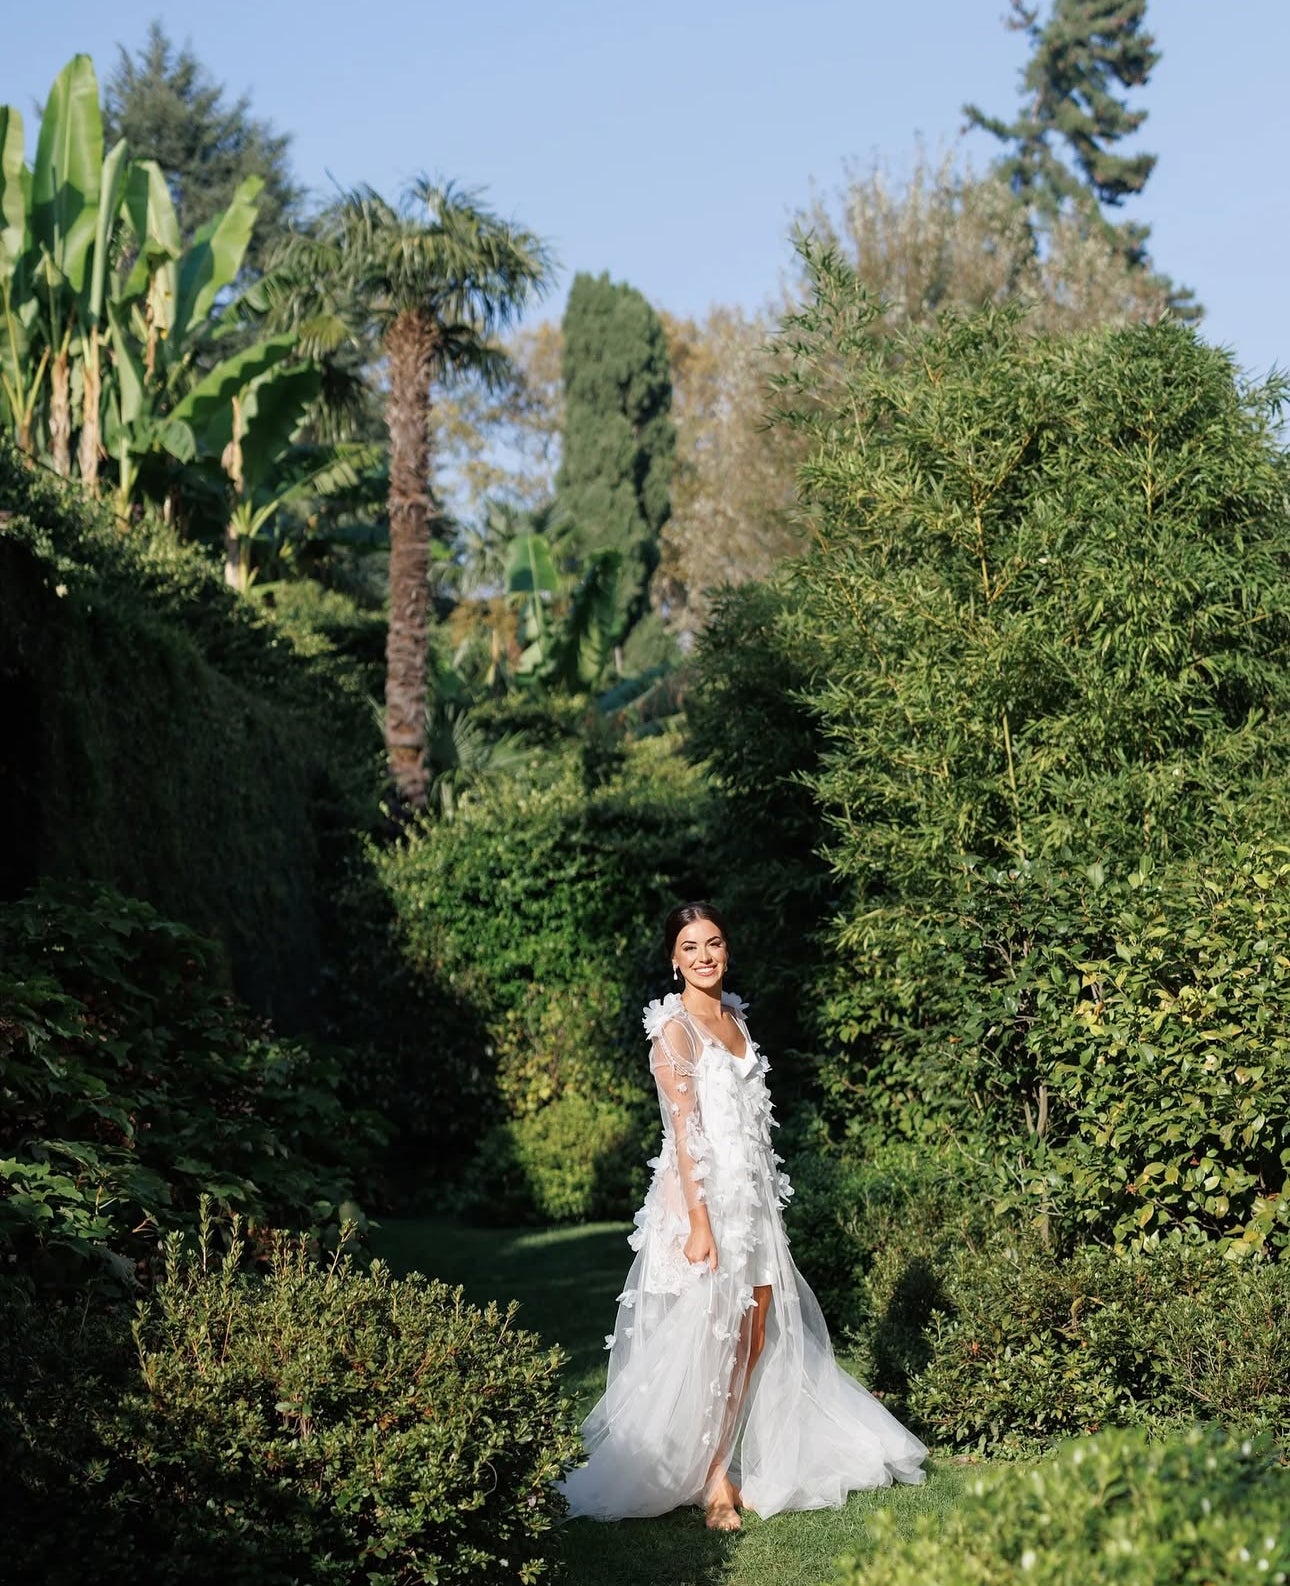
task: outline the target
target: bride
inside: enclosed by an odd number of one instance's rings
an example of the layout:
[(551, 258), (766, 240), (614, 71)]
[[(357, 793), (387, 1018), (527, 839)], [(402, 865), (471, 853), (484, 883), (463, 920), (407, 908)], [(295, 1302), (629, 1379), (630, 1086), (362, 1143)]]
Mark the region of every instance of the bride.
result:
[(664, 926), (664, 947), (680, 989), (645, 1008), (644, 1021), (663, 1119), (663, 1143), (631, 1243), (637, 1253), (622, 1293), (609, 1352), (607, 1390), (582, 1427), (589, 1460), (562, 1483), (573, 1515), (605, 1519), (657, 1515), (686, 1504), (703, 1504), (711, 1529), (738, 1530), (742, 1508), (768, 1516), (783, 1510), (839, 1506), (853, 1489), (921, 1480), (926, 1448), (835, 1363), (820, 1307), (790, 1257), (780, 1213), (792, 1192), (771, 1144), (772, 1108), (764, 1078), (769, 1066), (750, 1035), (741, 999), (722, 990), (729, 954), (724, 921), (708, 903), (674, 908)]

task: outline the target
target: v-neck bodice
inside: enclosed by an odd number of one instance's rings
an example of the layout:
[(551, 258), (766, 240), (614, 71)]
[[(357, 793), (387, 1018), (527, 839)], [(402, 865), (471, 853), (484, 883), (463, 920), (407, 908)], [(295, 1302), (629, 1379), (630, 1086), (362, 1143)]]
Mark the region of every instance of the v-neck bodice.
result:
[(739, 1054), (713, 1033), (696, 1017), (679, 996), (678, 1001), (687, 1021), (693, 1029), (702, 1045), (712, 1045), (731, 1058), (737, 1065), (744, 1066), (755, 1056), (754, 1047), (750, 1034), (735, 1005), (730, 1001), (726, 1001), (723, 993), (723, 1009), (730, 1014), (744, 1042), (744, 1052)]

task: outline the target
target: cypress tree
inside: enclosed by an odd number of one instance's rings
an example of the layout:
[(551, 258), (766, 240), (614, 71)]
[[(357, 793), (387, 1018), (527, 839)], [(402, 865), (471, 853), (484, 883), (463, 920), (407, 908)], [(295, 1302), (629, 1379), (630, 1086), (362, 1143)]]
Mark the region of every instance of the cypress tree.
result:
[(640, 292), (626, 284), (580, 272), (573, 281), (563, 322), (565, 414), (556, 498), (582, 556), (614, 550), (620, 557), (619, 640), (647, 610), (649, 581), (659, 560), (659, 533), (671, 514), (670, 481), (675, 444), (669, 359), (661, 320)]

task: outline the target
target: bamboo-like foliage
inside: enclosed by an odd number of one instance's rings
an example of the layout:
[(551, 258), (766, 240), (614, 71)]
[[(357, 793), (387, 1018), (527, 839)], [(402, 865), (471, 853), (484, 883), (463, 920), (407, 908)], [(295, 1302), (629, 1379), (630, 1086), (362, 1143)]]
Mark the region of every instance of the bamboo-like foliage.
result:
[(813, 254), (814, 301), (786, 332), (797, 363), (787, 394), (816, 445), (802, 476), (816, 544), (794, 577), (799, 642), (821, 658), (812, 701), (829, 750), (813, 785), (829, 819), (831, 856), (863, 899), (898, 892), (926, 893), (929, 876), (968, 853), (1011, 864), (1071, 847), (1093, 858), (1187, 849), (1221, 806), (1284, 763), (1290, 688), (1290, 519), (1274, 426), (1279, 390), (1243, 391), (1229, 359), (1177, 325), (1140, 326), (1052, 342), (1027, 335), (1015, 313), (986, 311), (901, 340), (896, 358), (875, 351), (868, 330), (880, 311), (835, 254)]

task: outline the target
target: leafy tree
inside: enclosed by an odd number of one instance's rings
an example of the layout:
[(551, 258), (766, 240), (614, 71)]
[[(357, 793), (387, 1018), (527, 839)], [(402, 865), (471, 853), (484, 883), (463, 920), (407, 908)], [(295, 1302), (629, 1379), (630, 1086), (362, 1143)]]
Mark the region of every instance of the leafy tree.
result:
[(465, 370), (496, 379), (506, 370), (505, 356), (495, 339), (533, 293), (545, 287), (550, 265), (545, 247), (535, 235), (493, 215), (471, 193), (421, 180), (394, 206), (368, 188), (348, 194), (322, 214), (309, 235), (294, 236), (283, 255), (285, 308), (313, 350), (335, 349), (366, 335), (380, 335), (388, 387), (386, 419), (390, 445), (390, 614), (387, 650), (385, 733), (390, 776), (406, 808), (425, 808), (428, 790), (426, 755), (426, 670), (432, 537), (444, 527), (431, 487), (431, 393), (438, 383)]
[(670, 414), (672, 391), (666, 341), (661, 321), (642, 294), (628, 285), (580, 272), (574, 279), (563, 322), (565, 408), (561, 466), (557, 478), (557, 501), (577, 535), (582, 552), (613, 551), (620, 557), (619, 638), (640, 619), (648, 608), (650, 579), (659, 561), (659, 536), (671, 513), (670, 486), (676, 435)]
[(1158, 318), (1169, 308), (1168, 285), (1148, 271), (1134, 266), (1101, 228), (1091, 228), (1080, 214), (1059, 213), (1043, 221), (1042, 240), (1036, 233), (1037, 218), (998, 169), (980, 175), (957, 166), (949, 155), (935, 164), (920, 150), (906, 179), (896, 179), (880, 166), (851, 174), (835, 205), (821, 200), (799, 216), (799, 231), (844, 253), (866, 290), (883, 303), (883, 314), (873, 321), (871, 334), (878, 339), (924, 324), (946, 310), (973, 310), (1011, 302), (1026, 309), (1025, 327), (1036, 333), (1061, 333)]
[(711, 610), (714, 590), (768, 576), (784, 558), (801, 548), (801, 531), (795, 519), (796, 470), (804, 452), (798, 434), (786, 426), (771, 424), (773, 356), (770, 316), (718, 307), (702, 321), (665, 319), (674, 389), (673, 415), (676, 431), (676, 468), (672, 494), (672, 514), (662, 531), (661, 560), (654, 583), (656, 601), (666, 610), (669, 627), (684, 639), (701, 628)]
[(109, 143), (125, 137), (134, 158), (154, 159), (165, 173), (184, 242), (227, 206), (247, 176), (258, 177), (263, 183), (256, 226), (245, 260), (246, 269), (259, 273), (273, 247), (300, 212), (303, 193), (292, 177), (289, 162), (289, 136), (277, 132), (270, 122), (254, 117), (246, 94), (229, 103), (224, 86), (216, 82), (187, 45), (177, 49), (158, 20), (151, 23), (146, 43), (133, 54), (121, 45), (116, 67), (105, 86), (103, 105), (104, 124)]
[(907, 337), (896, 360), (881, 355), (865, 335), (878, 311), (851, 270), (829, 255), (812, 256), (816, 298), (790, 325), (797, 371), (785, 394), (816, 446), (802, 478), (815, 546), (795, 574), (794, 603), (806, 648), (829, 659), (812, 697), (829, 749), (814, 787), (828, 813), (833, 859), (864, 897), (926, 887), (931, 873), (964, 853), (1015, 863), (1073, 845), (1090, 857), (1172, 851), (1197, 841), (1240, 787), (1255, 788), (1286, 752), (1287, 675), (1278, 657), (1290, 634), (1286, 574), (1290, 559), (1283, 465), (1273, 440), (1279, 390), (1242, 391), (1227, 357), (1166, 323), (1053, 341), (1025, 336), (1015, 314), (990, 311)]

